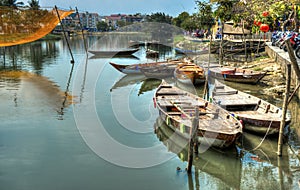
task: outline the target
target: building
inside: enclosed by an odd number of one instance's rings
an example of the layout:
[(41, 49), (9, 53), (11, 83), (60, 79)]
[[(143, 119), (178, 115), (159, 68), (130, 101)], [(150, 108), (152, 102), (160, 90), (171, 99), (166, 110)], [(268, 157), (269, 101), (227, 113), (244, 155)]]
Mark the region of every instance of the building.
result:
[(90, 31), (97, 31), (97, 24), (100, 20), (100, 18), (98, 14), (99, 13), (90, 13), (86, 12), (84, 13), (79, 13), (80, 17), (80, 21), (84, 29)]

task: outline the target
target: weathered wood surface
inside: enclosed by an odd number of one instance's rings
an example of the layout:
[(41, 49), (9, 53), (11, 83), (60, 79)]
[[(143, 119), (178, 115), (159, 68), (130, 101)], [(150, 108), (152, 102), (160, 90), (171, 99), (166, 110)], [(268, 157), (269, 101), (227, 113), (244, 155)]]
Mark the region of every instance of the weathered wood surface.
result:
[[(189, 132), (192, 126), (192, 117), (199, 116), (198, 131), (198, 138), (199, 142), (204, 143), (223, 148), (232, 145), (237, 137), (242, 133), (241, 125), (237, 119), (232, 116), (228, 112), (216, 105), (208, 102), (205, 100), (197, 96), (174, 87), (163, 82), (161, 86), (157, 89), (155, 97), (156, 103), (158, 108), (160, 112), (160, 117), (170, 126), (176, 131), (180, 133), (187, 138), (189, 138)], [(195, 107), (197, 107), (197, 115), (195, 115)]]
[[(274, 133), (278, 133), (279, 131), (280, 124), (282, 112), (277, 106), (273, 105), (266, 101), (254, 96), (232, 88), (216, 80), (215, 83), (216, 88), (214, 89), (213, 96), (213, 101), (221, 106), (231, 112), (239, 118), (243, 120), (245, 124), (245, 129), (251, 130), (255, 132), (263, 133), (267, 132), (269, 128), (276, 128), (268, 134)], [(291, 121), (291, 117), (287, 115), (286, 120), (287, 125)], [(247, 127), (253, 125), (256, 127)], [(232, 93), (226, 93), (227, 91)]]

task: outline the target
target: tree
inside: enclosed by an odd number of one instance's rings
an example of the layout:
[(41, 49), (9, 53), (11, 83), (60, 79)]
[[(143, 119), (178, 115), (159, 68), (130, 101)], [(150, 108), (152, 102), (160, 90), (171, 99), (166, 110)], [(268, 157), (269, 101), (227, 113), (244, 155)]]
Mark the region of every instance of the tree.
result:
[(196, 0), (195, 2), (197, 5), (198, 9), (198, 13), (196, 14), (197, 22), (198, 27), (202, 29), (209, 29), (215, 24), (215, 20), (213, 16), (212, 7), (209, 3)]
[(97, 30), (100, 31), (108, 31), (109, 27), (107, 23), (103, 21), (101, 21), (97, 23)]
[(192, 31), (198, 28), (197, 23), (196, 25), (196, 21), (197, 17), (195, 13), (194, 14), (190, 16), (182, 22), (181, 27), (182, 28), (185, 30), (190, 31)]
[(19, 6), (23, 6), (25, 4), (22, 2), (17, 2), (17, 0), (0, 0), (0, 6), (8, 6), (16, 8)]
[(40, 0), (30, 0), (32, 1), (28, 1), (28, 3), (31, 9), (36, 10), (38, 10), (40, 8), (39, 1)]
[(168, 15), (165, 15), (165, 13), (158, 12), (150, 15), (148, 15), (146, 17), (147, 21), (151, 22), (155, 22), (166, 23), (171, 24), (172, 20), (172, 17)]
[(178, 17), (173, 18), (172, 20), (172, 24), (178, 27), (182, 27), (182, 23), (183, 23), (190, 18), (190, 17), (189, 13), (185, 12), (183, 12), (179, 14)]
[(126, 26), (126, 22), (123, 20), (118, 20), (117, 23), (118, 28), (119, 27), (123, 27)]
[(221, 22), (221, 36), (222, 36), (220, 44), (219, 53), (219, 62), (222, 66), (223, 62), (224, 53), (223, 50), (223, 36), (224, 38), (223, 29), (224, 24), (226, 21), (230, 21), (232, 18), (232, 12), (234, 4), (240, 2), (237, 0), (212, 0), (210, 1), (216, 4), (217, 8), (214, 13), (217, 19), (219, 19)]

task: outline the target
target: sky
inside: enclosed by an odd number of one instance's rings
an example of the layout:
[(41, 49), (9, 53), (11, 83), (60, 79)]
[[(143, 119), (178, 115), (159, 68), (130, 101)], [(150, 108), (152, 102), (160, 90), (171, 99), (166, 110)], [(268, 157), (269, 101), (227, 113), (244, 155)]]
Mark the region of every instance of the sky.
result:
[[(91, 13), (97, 13), (100, 15), (106, 15), (122, 13), (125, 14), (133, 14), (137, 13), (148, 14), (159, 12), (164, 12), (164, 13), (174, 17), (178, 16), (181, 12), (185, 11), (191, 14), (195, 12), (195, 7), (196, 5), (194, 0), (39, 0), (40, 7), (54, 7), (55, 5), (59, 8), (68, 9), (71, 7), (73, 9), (77, 8), (79, 12), (83, 12), (87, 11)], [(28, 0), (18, 0), (17, 2), (21, 1), (28, 5)]]

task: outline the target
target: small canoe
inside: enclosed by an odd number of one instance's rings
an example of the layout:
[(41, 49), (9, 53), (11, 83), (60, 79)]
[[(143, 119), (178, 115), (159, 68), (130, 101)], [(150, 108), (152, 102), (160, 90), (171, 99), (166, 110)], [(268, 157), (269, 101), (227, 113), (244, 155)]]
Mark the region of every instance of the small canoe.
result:
[(131, 48), (127, 49), (122, 49), (106, 50), (98, 50), (100, 51), (92, 50), (87, 51), (95, 55), (100, 56), (116, 56), (114, 55), (122, 56), (120, 55), (126, 56), (131, 55), (139, 50), (139, 48)]
[(185, 84), (199, 84), (205, 82), (206, 78), (204, 69), (196, 64), (192, 63), (188, 63), (186, 64), (178, 65), (176, 68), (174, 72), (174, 76), (176, 79), (176, 80)]
[(166, 61), (156, 62), (144, 63), (128, 65), (124, 65), (111, 62), (110, 63), (114, 68), (121, 72), (125, 74), (144, 74), (141, 72), (141, 68), (152, 68), (163, 65), (175, 65), (182, 62), (183, 61), (177, 60), (168, 60)]
[(192, 120), (195, 116), (195, 109), (199, 109), (199, 120), (197, 134), (197, 140), (201, 145), (218, 147), (219, 148), (225, 148), (233, 145), (242, 132), (242, 126), (240, 122), (228, 112), (217, 105), (209, 102), (195, 95), (173, 86), (163, 81), (157, 89), (155, 93), (154, 102), (158, 109), (160, 118), (171, 128), (177, 133), (187, 139), (190, 138), (190, 133), (192, 126)]
[(174, 73), (174, 71), (178, 64), (180, 64), (181, 63), (177, 63), (175, 64), (161, 65), (153, 67), (145, 67), (141, 68), (141, 72), (146, 76), (144, 77), (158, 79), (162, 79), (170, 77), (172, 77)]
[[(214, 89), (212, 93), (212, 98), (214, 102), (235, 115), (241, 120), (242, 120), (244, 125), (244, 129), (250, 131), (260, 134), (276, 134), (279, 132), (282, 114), (282, 110), (278, 107), (270, 103), (259, 98), (241, 91), (239, 91), (224, 84), (217, 80), (215, 80), (215, 85)], [(286, 124), (289, 124), (291, 120), (291, 115), (287, 113)]]
[(180, 54), (193, 55), (199, 55), (208, 53), (208, 50), (209, 49), (205, 48), (202, 50), (190, 50), (178, 48), (176, 48), (178, 47), (174, 48), (176, 54)]
[(227, 81), (243, 83), (248, 83), (255, 84), (263, 78), (266, 74), (266, 72), (252, 71), (254, 70), (246, 69), (239, 69), (241, 68), (222, 66), (224, 67), (214, 67), (209, 69), (209, 76)]

